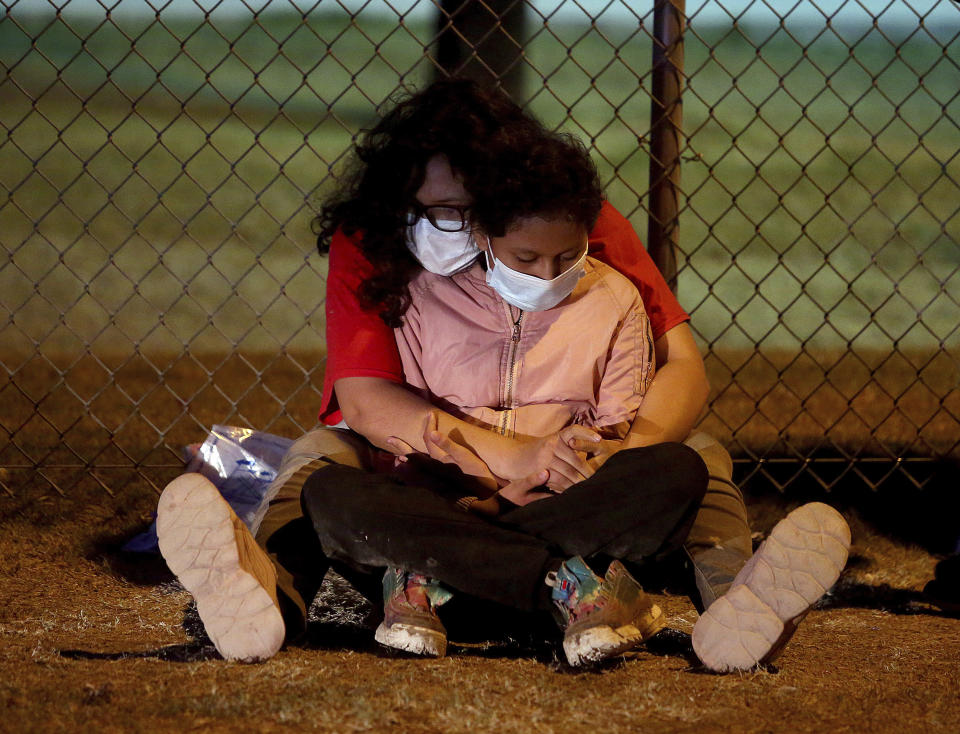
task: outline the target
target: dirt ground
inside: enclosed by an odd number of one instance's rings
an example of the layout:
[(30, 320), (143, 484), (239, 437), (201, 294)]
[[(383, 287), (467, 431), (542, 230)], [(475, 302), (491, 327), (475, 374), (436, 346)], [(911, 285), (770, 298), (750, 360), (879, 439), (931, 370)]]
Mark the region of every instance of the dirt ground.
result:
[[(265, 664), (246, 665), (224, 662), (203, 638), (188, 598), (156, 557), (122, 554), (117, 544), (150, 505), (152, 493), (133, 486), (118, 493), (114, 507), (73, 498), (14, 504), (5, 497), (0, 535), (0, 731), (278, 731), (282, 730), (456, 732), (466, 731), (549, 732), (594, 728), (610, 731), (702, 732), (723, 731), (959, 731), (960, 723), (960, 619), (944, 615), (923, 601), (921, 590), (938, 558), (919, 545), (895, 539), (847, 507), (855, 539), (849, 566), (832, 594), (811, 613), (773, 669), (719, 676), (701, 671), (691, 653), (688, 636), (697, 614), (683, 590), (670, 584), (656, 596), (669, 618), (669, 628), (640, 651), (595, 670), (572, 670), (561, 661), (556, 640), (532, 632), (524, 620), (492, 619), (486, 636), (473, 627), (452, 628), (450, 655), (435, 661), (394, 656), (374, 644), (366, 608), (331, 576), (315, 605), (310, 643), (284, 650)], [(797, 501), (761, 495), (749, 500), (754, 526), (763, 532)]]

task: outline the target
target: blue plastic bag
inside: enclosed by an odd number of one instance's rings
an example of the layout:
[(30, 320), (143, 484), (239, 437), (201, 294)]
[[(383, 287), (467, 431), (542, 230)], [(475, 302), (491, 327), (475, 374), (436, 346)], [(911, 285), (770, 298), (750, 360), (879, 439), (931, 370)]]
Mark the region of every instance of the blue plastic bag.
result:
[[(245, 428), (216, 425), (201, 445), (186, 448), (191, 457), (185, 471), (201, 473), (214, 483), (239, 517), (250, 527), (268, 489), (279, 469), (281, 461), (293, 440)], [(126, 551), (152, 553), (159, 553), (155, 520), (148, 530), (130, 539), (122, 548)]]

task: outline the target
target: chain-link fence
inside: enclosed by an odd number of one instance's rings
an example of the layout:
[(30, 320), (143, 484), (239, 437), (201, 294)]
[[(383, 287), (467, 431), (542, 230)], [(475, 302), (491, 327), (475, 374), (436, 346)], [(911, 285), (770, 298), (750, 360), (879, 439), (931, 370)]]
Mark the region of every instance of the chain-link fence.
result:
[(678, 293), (704, 350), (714, 390), (704, 426), (731, 447), (745, 480), (764, 478), (782, 487), (802, 477), (829, 487), (850, 476), (874, 486), (895, 474), (922, 487), (928, 462), (958, 452), (960, 329), (960, 7), (950, 0), (818, 3), (735, 0), (670, 5), (687, 24), (684, 35), (665, 40), (652, 3), (543, 0), (538, 2), (338, 1), (300, 5), (279, 0), (102, 4), (96, 0), (69, 0), (60, 8), (42, 0), (0, 3), (0, 233), (5, 255), (0, 264), (0, 347), (6, 380), (0, 387), (0, 480), (9, 495), (28, 482), (62, 493), (89, 482), (110, 491), (124, 481), (162, 482), (180, 467), (180, 449), (220, 422), (294, 436), (314, 424), (323, 369), (325, 262), (314, 253), (310, 222), (316, 200), (332, 187), (353, 138), (397, 90), (425, 85), (439, 69), (459, 62), (465, 73), (503, 75), (507, 88), (547, 124), (575, 132), (590, 145), (613, 203), (647, 235), (651, 114), (655, 57), (682, 63), (683, 104), (679, 214), (675, 222)]

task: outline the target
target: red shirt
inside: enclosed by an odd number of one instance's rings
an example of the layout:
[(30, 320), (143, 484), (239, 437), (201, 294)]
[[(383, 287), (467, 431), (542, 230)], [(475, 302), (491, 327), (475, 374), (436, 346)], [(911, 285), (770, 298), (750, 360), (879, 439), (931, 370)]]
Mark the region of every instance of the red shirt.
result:
[[(338, 423), (342, 418), (333, 394), (336, 379), (361, 376), (382, 378), (403, 384), (403, 372), (393, 330), (384, 323), (375, 310), (364, 310), (357, 296), (360, 285), (372, 271), (372, 266), (351, 238), (339, 230), (331, 240), (326, 299), (326, 315), (327, 359), (320, 417), (328, 426)], [(689, 318), (676, 299), (628, 221), (609, 203), (605, 202), (597, 222), (589, 237), (589, 254), (616, 269), (632, 281), (639, 291), (649, 318), (655, 341), (668, 331)]]

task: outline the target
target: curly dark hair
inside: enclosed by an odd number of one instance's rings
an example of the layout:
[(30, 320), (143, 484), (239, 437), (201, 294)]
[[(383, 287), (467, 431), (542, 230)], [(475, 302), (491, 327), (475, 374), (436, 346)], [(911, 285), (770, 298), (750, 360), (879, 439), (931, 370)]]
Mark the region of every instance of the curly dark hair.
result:
[(404, 242), (406, 219), (424, 179), (426, 164), (435, 155), (444, 154), (474, 200), (472, 216), (485, 232), (497, 236), (521, 216), (560, 212), (592, 226), (602, 199), (594, 168), (583, 146), (569, 137), (552, 133), (498, 90), (485, 90), (471, 80), (442, 80), (397, 103), (372, 129), (364, 131), (354, 149), (345, 185), (324, 201), (314, 225), (319, 253), (326, 254), (337, 229), (357, 239), (358, 245), (375, 270), (361, 285), (358, 293), (362, 306), (377, 310), (387, 326), (399, 327), (409, 302), (408, 283), (421, 267)]
[(474, 184), (479, 192), (471, 210), (472, 225), (491, 237), (500, 237), (525, 218), (536, 216), (546, 219), (562, 218), (580, 225), (588, 231), (593, 228), (602, 207), (604, 195), (596, 168), (586, 148), (580, 140), (569, 134), (545, 132), (525, 142), (512, 156), (504, 155), (501, 163), (488, 179), (483, 177)]

